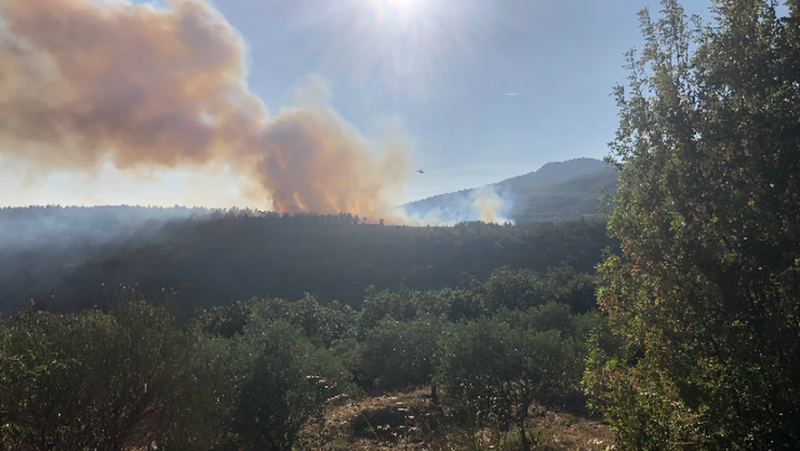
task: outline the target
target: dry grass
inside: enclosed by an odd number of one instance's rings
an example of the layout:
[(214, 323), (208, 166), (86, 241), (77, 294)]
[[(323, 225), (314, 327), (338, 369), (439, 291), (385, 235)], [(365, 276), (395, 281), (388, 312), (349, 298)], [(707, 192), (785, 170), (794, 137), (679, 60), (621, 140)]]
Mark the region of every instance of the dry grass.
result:
[(598, 421), (572, 415), (568, 413), (560, 412), (546, 411), (544, 415), (536, 419), (536, 425), (534, 429), (534, 435), (539, 444), (536, 450), (551, 451), (569, 450), (584, 451), (611, 450), (615, 449), (613, 437), (608, 427)]
[[(371, 451), (388, 450), (442, 451), (447, 450), (520, 450), (518, 433), (512, 430), (507, 433), (500, 433), (487, 428), (472, 431), (457, 425), (453, 417), (453, 408), (445, 402), (441, 404), (433, 402), (428, 395), (430, 391), (421, 389), (352, 401), (342, 405), (329, 407), (321, 416), (307, 423), (301, 434), (297, 448), (304, 450), (338, 451), (351, 450)], [(557, 451), (563, 450), (594, 451), (614, 449), (612, 436), (607, 427), (599, 422), (567, 413), (543, 410), (533, 421), (533, 435), (537, 442), (536, 450)]]
[(440, 440), (436, 435), (440, 428), (443, 415), (442, 409), (430, 400), (425, 391), (418, 390), (409, 392), (367, 398), (361, 401), (349, 401), (345, 405), (330, 407), (323, 413), (322, 417), (308, 423), (301, 434), (299, 449), (308, 449), (337, 451), (342, 450), (382, 450), (386, 449), (417, 450), (440, 449), (429, 446)]

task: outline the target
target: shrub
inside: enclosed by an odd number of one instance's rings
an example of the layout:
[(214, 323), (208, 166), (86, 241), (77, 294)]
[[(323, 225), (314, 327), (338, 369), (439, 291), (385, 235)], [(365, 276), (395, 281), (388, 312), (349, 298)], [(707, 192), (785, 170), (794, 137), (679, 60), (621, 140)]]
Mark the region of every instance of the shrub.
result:
[(44, 312), (20, 314), (15, 325), (8, 330), (6, 346), (0, 362), (0, 405), (3, 417), (2, 442), (8, 447), (21, 450), (56, 449), (98, 449), (117, 450), (145, 446), (158, 439), (162, 418), (180, 395), (193, 386), (189, 371), (186, 336), (175, 325), (173, 319), (162, 310), (138, 303), (121, 303), (112, 316), (93, 311), (64, 316)]

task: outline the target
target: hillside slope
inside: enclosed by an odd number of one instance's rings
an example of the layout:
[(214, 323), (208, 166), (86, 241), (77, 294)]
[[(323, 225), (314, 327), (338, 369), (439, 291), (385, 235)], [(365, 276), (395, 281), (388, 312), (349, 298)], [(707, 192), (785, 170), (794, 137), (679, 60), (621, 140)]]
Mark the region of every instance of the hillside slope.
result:
[[(615, 192), (617, 184), (616, 169), (608, 168), (603, 161), (589, 158), (580, 158), (568, 161), (548, 163), (537, 171), (504, 180), (487, 186), (498, 195), (502, 202), (498, 214), (517, 222), (556, 221), (580, 218), (586, 216), (596, 216), (598, 208), (602, 203), (600, 199), (602, 191)], [(476, 193), (486, 187), (477, 187), (470, 189), (439, 195), (402, 205), (406, 212), (412, 216), (425, 217), (434, 213), (440, 217), (473, 220), (478, 218), (473, 206)]]
[(599, 172), (577, 176), (567, 181), (521, 191), (515, 200), (515, 206), (511, 216), (517, 222), (555, 221), (598, 216), (598, 208), (606, 203), (601, 198), (603, 192), (616, 193), (618, 181), (616, 169), (606, 168)]

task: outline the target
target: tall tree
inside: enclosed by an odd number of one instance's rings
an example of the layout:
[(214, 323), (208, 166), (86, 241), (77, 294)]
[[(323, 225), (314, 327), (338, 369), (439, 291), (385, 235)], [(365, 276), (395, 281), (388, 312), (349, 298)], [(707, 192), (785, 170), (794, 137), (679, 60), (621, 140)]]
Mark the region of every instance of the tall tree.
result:
[[(625, 449), (794, 449), (800, 441), (800, 295), (800, 13), (797, 0), (787, 1), (787, 17), (777, 17), (778, 3), (764, 0), (715, 1), (713, 26), (691, 25), (677, 1), (663, 0), (661, 16), (653, 22), (645, 9), (640, 15), (645, 44), (640, 54), (628, 53), (629, 83), (616, 89), (621, 121), (610, 159), (619, 169), (621, 184), (609, 225), (611, 233), (622, 240), (622, 257), (610, 256), (602, 266), (605, 282), (599, 293), (601, 309), (608, 314), (619, 347), (597, 344), (585, 380), (588, 393), (595, 396)], [(598, 337), (598, 343), (614, 343), (606, 337)]]

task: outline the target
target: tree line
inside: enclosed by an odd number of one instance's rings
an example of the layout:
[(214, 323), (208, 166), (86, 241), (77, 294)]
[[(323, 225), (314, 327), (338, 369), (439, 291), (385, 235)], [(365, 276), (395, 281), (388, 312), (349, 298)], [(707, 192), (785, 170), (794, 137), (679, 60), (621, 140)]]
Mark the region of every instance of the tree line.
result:
[(432, 385), (443, 389), (438, 396), (450, 396), (459, 407), (462, 422), (482, 420), (495, 422), (504, 430), (519, 424), (522, 443), (532, 442), (525, 428), (532, 406), (564, 404), (582, 396), (579, 385), (589, 331), (599, 322), (599, 315), (589, 310), (596, 278), (562, 266), (545, 274), (505, 268), (495, 271), (486, 282), (475, 282), (467, 289), (382, 291), (369, 287), (360, 311), (339, 303), (321, 304), (311, 294), (293, 302), (275, 298), (253, 299), (197, 312), (188, 322), (180, 322), (164, 307), (151, 306), (131, 291), (109, 313), (96, 309), (67, 314), (39, 311), (20, 312), (13, 325), (0, 328), (0, 447), (17, 450), (138, 449), (150, 446), (171, 450), (291, 450), (302, 425), (325, 407), (372, 390), (402, 390), (412, 386)]
[(160, 223), (146, 234), (125, 235), (101, 245), (69, 244), (67, 237), (21, 250), (0, 251), (0, 308), (7, 313), (30, 306), (64, 313), (98, 306), (108, 308), (123, 287), (140, 291), (152, 302), (181, 304), (181, 315), (189, 317), (197, 307), (208, 308), (254, 297), (301, 298), (306, 291), (324, 303), (335, 301), (359, 308), (366, 286), (397, 290), (402, 285), (419, 290), (468, 287), (473, 278), (484, 280), (497, 268), (508, 266), (514, 269), (529, 268), (540, 272), (566, 263), (580, 272), (589, 272), (601, 261), (602, 249), (613, 245), (602, 221), (578, 221), (505, 227), (468, 222), (452, 227), (403, 227), (366, 224), (350, 215), (306, 215), (292, 216), (243, 214), (235, 212), (218, 213)]

